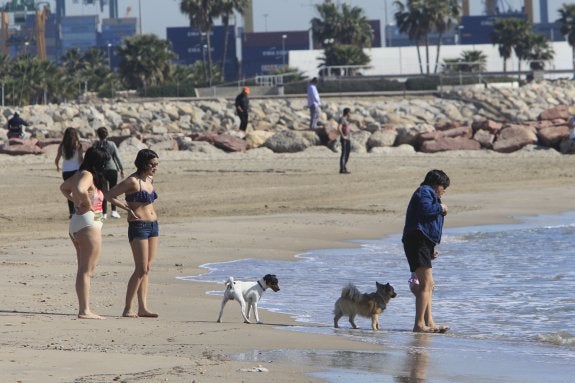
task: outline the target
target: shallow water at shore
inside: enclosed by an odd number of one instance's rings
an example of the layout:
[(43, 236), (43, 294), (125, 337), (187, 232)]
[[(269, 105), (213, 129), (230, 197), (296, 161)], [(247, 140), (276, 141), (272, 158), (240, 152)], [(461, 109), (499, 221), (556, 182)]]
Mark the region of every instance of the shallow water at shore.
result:
[[(439, 250), (440, 256), (434, 263), (434, 277), (436, 284), (434, 295), (434, 316), (437, 322), (451, 326), (448, 335), (417, 335), (410, 332), (413, 320), (414, 300), (406, 284), (409, 274), (399, 235), (380, 240), (358, 242), (358, 248), (315, 250), (299, 255), (294, 262), (254, 260), (250, 259), (224, 263), (202, 265), (211, 271), (203, 276), (184, 278), (189, 280), (222, 282), (231, 275), (240, 280), (255, 280), (267, 273), (274, 273), (280, 278), (280, 293), (266, 292), (260, 304), (265, 309), (289, 314), (305, 324), (291, 329), (349, 337), (382, 347), (382, 352), (369, 353), (301, 351), (292, 355), (280, 352), (259, 352), (252, 356), (245, 354), (236, 357), (258, 360), (285, 358), (318, 367), (322, 366), (329, 371), (317, 375), (331, 382), (349, 381), (349, 374), (356, 375), (361, 371), (361, 382), (382, 381), (381, 372), (396, 378), (408, 378), (427, 360), (424, 373), (428, 382), (460, 381), (551, 382), (570, 382), (575, 370), (575, 262), (573, 255), (575, 244), (575, 213), (524, 219), (521, 224), (472, 227), (446, 230)], [(392, 283), (398, 294), (390, 303), (380, 319), (381, 332), (375, 335), (370, 329), (369, 319), (361, 318), (356, 321), (361, 330), (350, 330), (345, 317), (340, 320), (340, 329), (333, 329), (333, 305), (344, 285), (352, 281), (363, 292), (375, 291), (375, 281)], [(465, 372), (458, 370), (467, 365)], [(472, 374), (466, 373), (471, 365)], [(378, 374), (371, 380), (372, 373)]]

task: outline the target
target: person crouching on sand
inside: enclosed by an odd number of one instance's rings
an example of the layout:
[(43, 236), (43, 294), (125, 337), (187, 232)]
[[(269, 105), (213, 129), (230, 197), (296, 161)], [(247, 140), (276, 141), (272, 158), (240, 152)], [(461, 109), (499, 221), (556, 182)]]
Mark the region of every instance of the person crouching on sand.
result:
[(74, 210), (69, 223), (69, 235), (75, 247), (78, 265), (76, 279), (76, 291), (79, 303), (78, 319), (106, 319), (101, 316), (94, 314), (90, 308), (90, 296), (91, 278), (100, 257), (102, 240), (101, 230), (102, 226), (102, 208), (103, 196), (102, 189), (105, 185), (104, 167), (109, 158), (108, 152), (94, 148), (88, 148), (79, 169), (72, 177), (68, 178), (61, 184), (60, 189), (66, 198), (74, 203)]
[[(159, 242), (159, 226), (153, 203), (158, 197), (153, 184), (153, 179), (159, 164), (159, 157), (153, 150), (143, 149), (138, 152), (135, 162), (136, 171), (106, 193), (106, 199), (115, 205), (127, 211), (128, 215), (128, 237), (132, 252), (135, 265), (135, 269), (128, 282), (124, 310), (122, 316), (127, 317), (158, 317), (158, 314), (151, 312), (147, 306), (148, 283), (151, 266), (156, 256)], [(137, 294), (138, 310), (134, 311), (132, 306)], [(118, 196), (125, 194), (125, 201), (118, 200)]]
[(432, 260), (438, 257), (434, 247), (439, 244), (441, 240), (444, 218), (448, 210), (447, 205), (443, 204), (441, 199), (450, 183), (449, 177), (442, 170), (430, 170), (424, 180), (413, 194), (407, 209), (402, 241), (411, 272), (415, 274), (419, 283), (418, 288), (413, 287), (412, 291), (416, 298), (416, 311), (413, 332), (446, 332), (449, 327), (435, 326), (432, 315), (432, 295), (434, 284), (432, 273)]

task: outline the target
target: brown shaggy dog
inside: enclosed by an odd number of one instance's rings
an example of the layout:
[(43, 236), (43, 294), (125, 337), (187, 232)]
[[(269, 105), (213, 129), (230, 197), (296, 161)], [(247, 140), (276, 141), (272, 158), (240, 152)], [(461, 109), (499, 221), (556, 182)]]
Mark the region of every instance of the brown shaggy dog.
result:
[(338, 321), (343, 316), (348, 316), (350, 323), (355, 330), (357, 327), (354, 321), (356, 315), (367, 317), (371, 317), (372, 329), (375, 331), (379, 330), (379, 315), (385, 310), (386, 306), (390, 299), (396, 297), (396, 294), (393, 287), (388, 283), (384, 285), (376, 282), (376, 292), (370, 293), (361, 293), (352, 283), (343, 288), (340, 298), (336, 301), (334, 311), (334, 327), (338, 329)]

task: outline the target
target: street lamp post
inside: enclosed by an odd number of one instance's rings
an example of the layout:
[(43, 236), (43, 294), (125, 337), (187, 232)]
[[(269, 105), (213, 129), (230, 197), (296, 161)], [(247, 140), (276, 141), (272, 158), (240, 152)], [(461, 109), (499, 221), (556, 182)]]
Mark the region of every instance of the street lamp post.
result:
[(282, 36), (282, 48), (283, 66), (287, 65), (286, 64), (286, 54), (285, 45), (285, 41), (288, 35), (284, 34)]
[(27, 41), (24, 43), (25, 47), (25, 55), (29, 54), (28, 53), (28, 50), (29, 42)]
[(110, 69), (112, 69), (111, 60), (111, 50), (112, 44), (110, 43), (108, 43), (107, 46), (108, 63)]
[(141, 0), (138, 0), (138, 16), (139, 30), (139, 34), (142, 35), (142, 13), (141, 4)]

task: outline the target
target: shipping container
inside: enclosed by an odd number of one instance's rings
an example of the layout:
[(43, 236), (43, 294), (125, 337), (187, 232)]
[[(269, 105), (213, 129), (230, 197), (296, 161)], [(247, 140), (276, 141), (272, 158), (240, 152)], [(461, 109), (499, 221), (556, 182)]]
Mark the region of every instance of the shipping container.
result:
[[(171, 43), (173, 52), (177, 55), (176, 63), (190, 65), (198, 61), (207, 61), (207, 37), (195, 29), (188, 27), (176, 27), (174, 28), (167, 28), (167, 40)], [(237, 67), (236, 42), (234, 27), (229, 25), (227, 39), (228, 37), (227, 52), (225, 63), (225, 78), (227, 81), (237, 79)], [(225, 30), (224, 26), (215, 26), (210, 34), (211, 42), (211, 54), (212, 60), (215, 65), (221, 65), (222, 59), (224, 54)]]
[(110, 19), (112, 18), (107, 18), (102, 20), (102, 26), (112, 25), (116, 26), (123, 25), (132, 25), (136, 26), (138, 24), (137, 22), (137, 18), (118, 18)]
[(492, 44), (491, 34), (493, 29), (493, 24), (496, 19), (509, 18), (517, 18), (526, 20), (526, 16), (519, 14), (501, 14), (503, 15), (491, 16), (462, 16), (460, 31), (461, 40), (461, 44)]
[(309, 33), (306, 31), (288, 31), (284, 32), (244, 33), (242, 40), (242, 75), (248, 77), (264, 74), (270, 74), (288, 64), (288, 52), (291, 50), (307, 50), (310, 46)]

